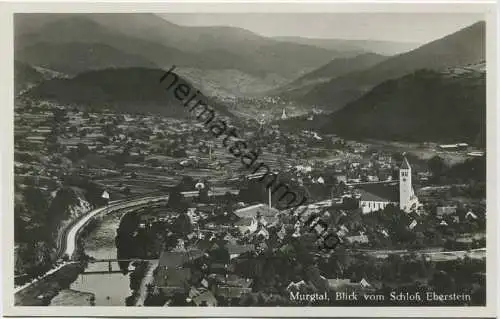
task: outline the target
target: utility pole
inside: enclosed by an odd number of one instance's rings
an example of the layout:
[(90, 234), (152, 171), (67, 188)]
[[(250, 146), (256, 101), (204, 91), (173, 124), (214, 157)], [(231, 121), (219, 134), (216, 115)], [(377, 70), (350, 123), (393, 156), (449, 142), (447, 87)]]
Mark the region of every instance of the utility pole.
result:
[(272, 207), (272, 200), (271, 191), (271, 187), (269, 187), (268, 190), (268, 204), (270, 210)]

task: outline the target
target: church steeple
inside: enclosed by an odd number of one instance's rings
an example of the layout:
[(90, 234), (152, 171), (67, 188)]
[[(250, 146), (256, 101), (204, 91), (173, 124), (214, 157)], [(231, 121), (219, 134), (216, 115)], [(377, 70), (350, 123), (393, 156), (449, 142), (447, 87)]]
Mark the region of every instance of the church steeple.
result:
[(411, 167), (404, 153), (403, 155), (403, 160), (399, 172), (399, 189), (400, 197), (399, 195), (400, 203), (400, 209), (407, 212), (414, 208), (418, 201), (414, 193), (412, 185), (412, 176)]
[(404, 169), (408, 169), (411, 170), (410, 164), (409, 163), (405, 155), (403, 155), (403, 160), (402, 167), (400, 168)]
[(287, 119), (286, 111), (284, 107), (283, 110), (281, 118), (282, 120)]

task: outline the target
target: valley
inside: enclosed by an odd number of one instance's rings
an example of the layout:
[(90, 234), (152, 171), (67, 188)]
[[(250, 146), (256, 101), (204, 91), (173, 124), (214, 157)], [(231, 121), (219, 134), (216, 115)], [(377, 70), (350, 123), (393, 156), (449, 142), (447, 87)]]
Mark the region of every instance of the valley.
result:
[[(14, 176), (15, 297), (17, 306), (269, 306), (296, 306), (289, 294), (309, 292), (331, 294), (342, 291), (364, 295), (435, 291), (441, 294), (464, 293), (469, 300), (392, 301), (364, 299), (362, 306), (484, 306), (486, 301), (487, 153), (485, 22), (463, 23), (453, 33), (434, 35), (425, 43), (374, 38), (369, 40), (267, 35), (231, 25), (182, 25), (168, 21), (168, 15), (146, 13), (32, 13), (15, 16), (14, 107)], [(180, 102), (191, 91), (203, 96), (214, 116), (238, 132), (231, 139), (213, 138), (222, 134)], [(262, 164), (253, 172), (246, 167), (242, 149), (251, 149)], [(333, 299), (301, 304), (308, 306), (361, 306), (350, 301)], [(176, 85), (172, 90), (160, 80), (168, 70), (175, 70)], [(334, 248), (325, 248), (325, 233), (339, 239)], [(299, 209), (295, 211), (282, 205), (287, 195)]]

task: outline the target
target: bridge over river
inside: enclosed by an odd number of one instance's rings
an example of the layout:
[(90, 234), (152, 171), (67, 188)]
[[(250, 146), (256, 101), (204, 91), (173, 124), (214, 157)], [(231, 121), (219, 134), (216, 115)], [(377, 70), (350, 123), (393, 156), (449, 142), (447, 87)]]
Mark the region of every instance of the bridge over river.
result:
[(159, 259), (141, 259), (134, 258), (130, 259), (92, 259), (87, 261), (88, 266), (82, 274), (97, 274), (118, 273), (122, 273), (123, 271), (119, 266), (119, 262), (157, 262)]

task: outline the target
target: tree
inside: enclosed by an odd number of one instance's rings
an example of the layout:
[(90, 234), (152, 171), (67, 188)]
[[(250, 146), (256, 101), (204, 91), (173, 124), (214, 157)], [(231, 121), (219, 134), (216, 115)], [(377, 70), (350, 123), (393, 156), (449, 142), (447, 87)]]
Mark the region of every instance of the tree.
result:
[(86, 129), (82, 129), (80, 132), (79, 136), (83, 138), (84, 136), (85, 138), (88, 133), (88, 130)]
[(169, 306), (175, 307), (176, 306), (185, 306), (187, 305), (186, 298), (187, 297), (186, 295), (182, 293), (176, 292), (172, 297)]
[(66, 121), (67, 121), (67, 112), (65, 109), (59, 108), (55, 108), (53, 111), (53, 119), (55, 123), (62, 123)]
[(44, 194), (39, 189), (32, 186), (30, 186), (25, 189), (24, 194), (25, 202), (28, 209), (33, 211), (37, 214), (44, 214), (48, 207), (48, 200)]
[(229, 252), (227, 248), (223, 243), (219, 241), (218, 245), (213, 247), (217, 247), (211, 250), (210, 249), (209, 254), (213, 262), (220, 263), (228, 264), (230, 260), (230, 256)]
[(123, 189), (122, 193), (123, 191), (123, 194), (128, 195), (132, 194), (131, 193), (131, 190), (129, 186), (127, 186)]
[(435, 273), (429, 283), (430, 285), (434, 287), (435, 291), (440, 292), (451, 292), (455, 290), (455, 282), (454, 278), (449, 275), (446, 271), (440, 271), (436, 273)]
[(428, 160), (427, 164), (429, 169), (434, 177), (437, 178), (441, 176), (444, 172), (446, 168), (446, 164), (445, 161), (439, 156), (437, 155)]
[(182, 237), (188, 236), (187, 235), (192, 232), (192, 226), (188, 215), (184, 212), (183, 212), (176, 218), (172, 226), (172, 231)]
[(83, 158), (90, 153), (89, 149), (87, 145), (82, 143), (80, 143), (77, 145), (76, 154), (81, 160)]
[(47, 151), (52, 154), (57, 153), (61, 150), (62, 145), (59, 143), (57, 138), (55, 138), (55, 141), (47, 141)]
[(89, 203), (95, 207), (97, 207), (104, 204), (103, 198), (101, 197), (104, 190), (101, 186), (85, 178), (76, 178), (72, 181), (72, 177), (68, 177), (65, 182), (68, 184), (80, 187), (85, 190), (85, 198)]
[(169, 193), (169, 197), (167, 205), (168, 206), (172, 208), (173, 208), (179, 207), (183, 198), (182, 194), (180, 192), (180, 187), (178, 186), (172, 187)]
[(104, 136), (101, 136), (97, 138), (97, 141), (103, 144), (104, 145), (109, 145), (110, 143), (110, 139), (108, 137)]
[(256, 306), (257, 304), (257, 297), (254, 295), (256, 294), (247, 294), (243, 296), (240, 299), (239, 305), (242, 306)]
[(158, 293), (154, 294), (154, 288), (152, 287), (152, 289), (148, 288), (148, 292), (145, 302), (144, 300), (144, 305), (147, 306), (163, 306), (167, 300), (165, 295), (162, 289), (158, 289)]
[(113, 124), (106, 124), (103, 129), (104, 132), (107, 137), (111, 137), (115, 135), (116, 130), (116, 126)]
[(178, 187), (180, 192), (187, 191), (191, 191), (195, 190), (195, 186), (196, 182), (191, 176), (183, 176), (181, 181), (180, 182), (177, 186)]
[(209, 202), (208, 189), (208, 187), (206, 187), (201, 189), (200, 188), (198, 198), (199, 202), (204, 203), (205, 203)]

